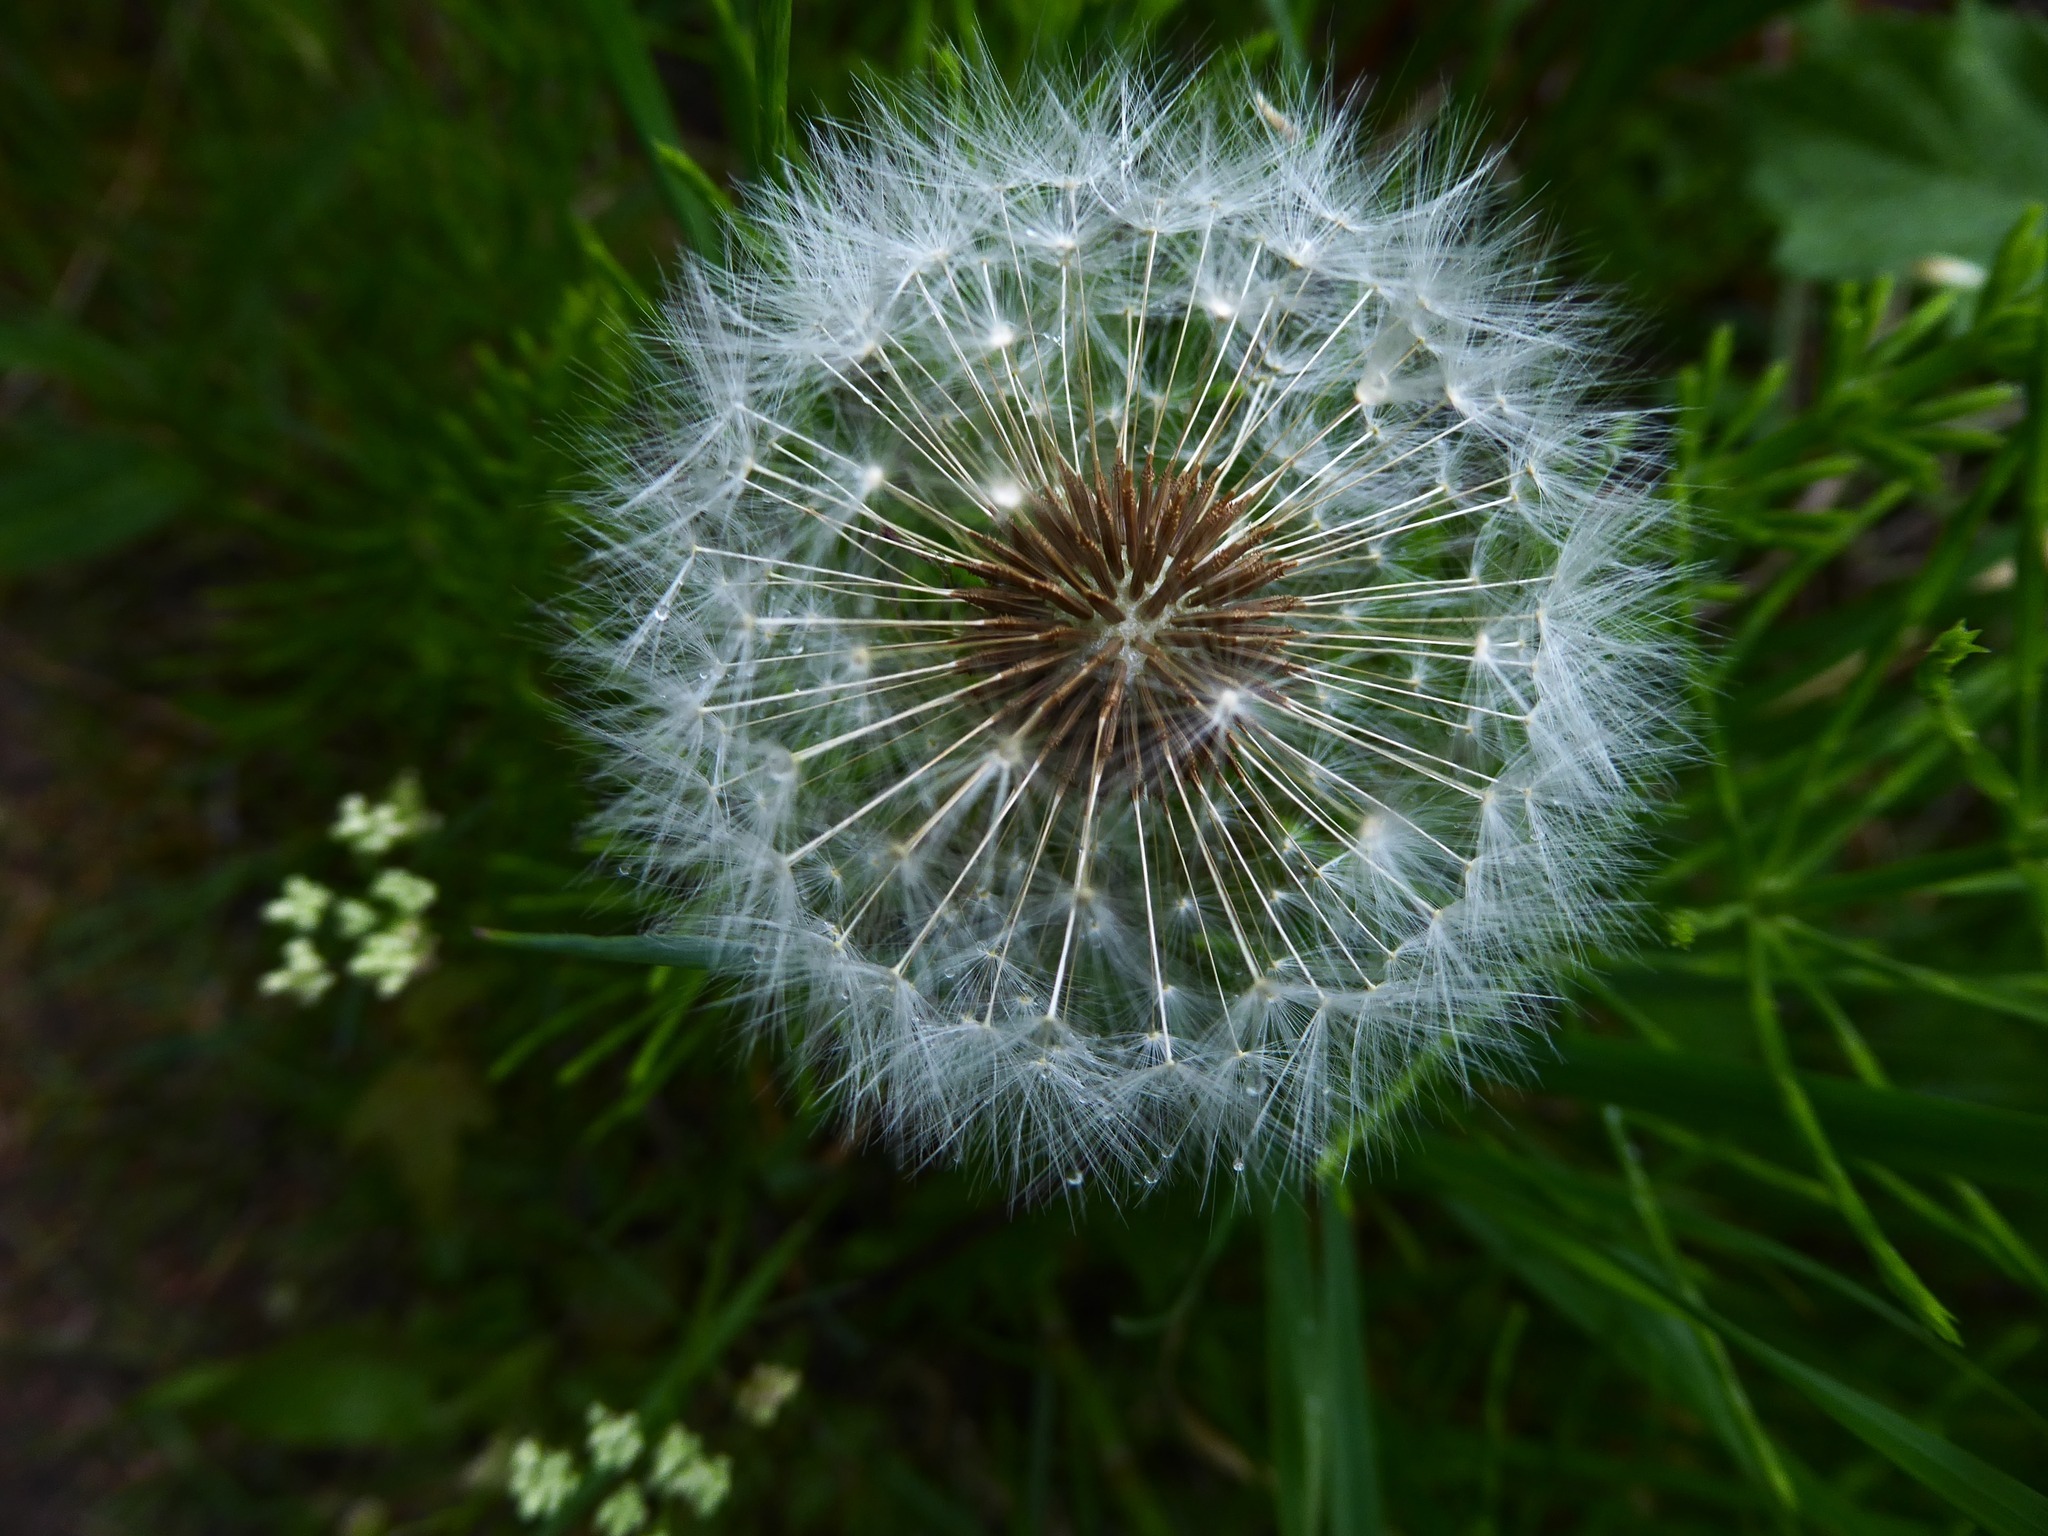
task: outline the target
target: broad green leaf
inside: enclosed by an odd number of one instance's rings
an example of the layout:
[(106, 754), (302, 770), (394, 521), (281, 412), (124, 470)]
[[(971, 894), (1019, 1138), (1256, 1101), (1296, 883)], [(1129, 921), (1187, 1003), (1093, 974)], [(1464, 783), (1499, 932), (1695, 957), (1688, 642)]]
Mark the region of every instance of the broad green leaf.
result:
[(350, 1335), (327, 1335), (294, 1340), (269, 1353), (241, 1361), (202, 1365), (166, 1379), (143, 1396), (143, 1407), (194, 1414), (203, 1419), (234, 1426), (255, 1437), (292, 1446), (358, 1448), (405, 1443), (431, 1433), (439, 1422), (431, 1383), (417, 1365), (400, 1359), (387, 1348)]
[(452, 1203), (462, 1136), (490, 1122), (491, 1104), (473, 1073), (460, 1063), (449, 1059), (401, 1058), (374, 1081), (349, 1117), (345, 1135), (350, 1142), (376, 1147), (386, 1155), (423, 1214), (433, 1220), (445, 1216)]
[(1989, 266), (2005, 233), (2028, 205), (2048, 198), (2048, 27), (2033, 17), (1966, 4), (1954, 18), (1903, 17), (1880, 12), (1820, 13), (1808, 24), (1805, 53), (1791, 68), (1756, 81), (1749, 93), (1756, 143), (1751, 188), (1781, 226), (1776, 261), (1788, 273), (1809, 278), (1854, 278), (1905, 271), (1924, 258), (1946, 255)]
[(173, 456), (127, 439), (103, 434), (53, 434), (43, 439), (26, 439), (17, 431), (0, 442), (0, 572), (30, 570), (106, 553), (154, 529), (181, 513), (197, 498), (203, 483), (196, 469)]

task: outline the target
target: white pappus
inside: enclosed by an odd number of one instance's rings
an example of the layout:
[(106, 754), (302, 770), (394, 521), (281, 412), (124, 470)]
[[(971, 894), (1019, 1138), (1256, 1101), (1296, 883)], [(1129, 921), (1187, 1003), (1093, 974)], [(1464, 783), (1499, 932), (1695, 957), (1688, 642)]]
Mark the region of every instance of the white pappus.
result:
[(676, 894), (672, 928), (734, 947), (754, 1014), (822, 1067), (850, 1113), (918, 1158), (969, 1157), (1016, 1189), (1151, 1186), (1173, 1169), (1301, 1172), (1333, 1144), (1364, 1145), (1423, 1096), (1518, 1058), (1560, 962), (1610, 927), (1646, 793), (1673, 751), (1680, 657), (1643, 421), (1599, 398), (1612, 339), (1597, 312), (1558, 286), (1527, 223), (1503, 215), (1492, 164), (1426, 136), (1376, 144), (1348, 109), (1308, 92), (1273, 105), (1241, 75), (1178, 85), (1124, 62), (1012, 89), (981, 69), (956, 86), (871, 95), (855, 126), (823, 132), (784, 184), (756, 192), (724, 262), (690, 262), (669, 303), (649, 409), (593, 519), (600, 541), (589, 649), (609, 698), (595, 716), (618, 788), (613, 825)]

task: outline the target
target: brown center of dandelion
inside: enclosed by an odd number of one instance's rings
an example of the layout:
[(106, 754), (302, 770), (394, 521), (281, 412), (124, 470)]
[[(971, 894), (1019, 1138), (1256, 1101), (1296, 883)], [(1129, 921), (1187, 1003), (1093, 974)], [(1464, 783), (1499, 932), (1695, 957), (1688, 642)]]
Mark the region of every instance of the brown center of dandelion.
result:
[(1299, 631), (1279, 619), (1296, 601), (1266, 590), (1294, 565), (1268, 551), (1263, 530), (1236, 530), (1244, 507), (1197, 473), (1160, 474), (1119, 463), (1088, 480), (1069, 471), (981, 541), (979, 556), (958, 563), (982, 584), (956, 587), (953, 595), (985, 615), (969, 667), (989, 675), (1001, 725), (1070, 786), (1127, 782), (1135, 794), (1161, 794), (1222, 760), (1245, 704), (1266, 696), (1295, 668), (1287, 649)]

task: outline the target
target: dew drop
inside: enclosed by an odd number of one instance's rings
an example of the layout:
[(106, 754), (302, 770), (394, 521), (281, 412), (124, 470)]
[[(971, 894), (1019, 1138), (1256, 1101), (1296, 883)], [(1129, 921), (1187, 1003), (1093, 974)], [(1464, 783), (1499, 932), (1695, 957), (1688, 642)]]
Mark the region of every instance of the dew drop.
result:
[(1241, 1174), (1245, 1171), (1246, 1166), (1245, 1161), (1242, 1157), (1234, 1158), (1231, 1166), (1233, 1172)]
[(1065, 1176), (1065, 1184), (1070, 1188), (1080, 1188), (1084, 1181), (1083, 1174), (1078, 1170), (1071, 1170)]

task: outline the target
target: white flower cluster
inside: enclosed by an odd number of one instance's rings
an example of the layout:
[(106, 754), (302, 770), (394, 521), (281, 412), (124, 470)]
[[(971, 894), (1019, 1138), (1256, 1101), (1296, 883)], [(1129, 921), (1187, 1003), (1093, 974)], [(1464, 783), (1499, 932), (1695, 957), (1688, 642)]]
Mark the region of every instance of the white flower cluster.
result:
[(346, 795), (340, 802), (329, 835), (366, 859), (380, 857), (402, 842), (416, 838), (438, 827), (440, 818), (427, 808), (417, 775), (409, 771), (401, 774), (384, 800), (373, 802), (359, 792)]
[[(731, 1461), (727, 1455), (706, 1455), (702, 1439), (678, 1422), (669, 1424), (649, 1454), (641, 1419), (630, 1411), (616, 1412), (595, 1402), (588, 1407), (585, 1447), (589, 1473), (579, 1469), (574, 1451), (549, 1447), (531, 1437), (521, 1440), (513, 1450), (506, 1487), (521, 1518), (530, 1522), (548, 1521), (560, 1513), (583, 1487), (585, 1476), (617, 1480), (591, 1516), (597, 1536), (633, 1536), (647, 1527), (653, 1516), (652, 1499), (685, 1503), (699, 1519), (710, 1517), (724, 1502), (731, 1490)], [(644, 1464), (644, 1473), (637, 1479), (629, 1475)]]
[(1378, 1132), (1437, 1087), (1514, 1063), (1561, 960), (1613, 925), (1643, 802), (1674, 748), (1682, 655), (1644, 422), (1601, 403), (1604, 322), (1548, 276), (1525, 220), (1500, 213), (1494, 163), (1427, 136), (1376, 147), (1347, 109), (1310, 95), (1273, 104), (1239, 78), (1178, 83), (1120, 64), (1011, 91), (990, 72), (868, 103), (859, 126), (818, 139), (808, 165), (756, 195), (727, 265), (692, 264), (673, 297), (656, 402), (596, 520), (606, 537), (592, 659), (612, 700), (595, 723), (614, 751), (618, 830), (677, 891), (673, 928), (731, 948), (763, 1021), (825, 1066), (850, 1113), (924, 1157), (984, 1156), (1017, 1188), (1152, 1185), (1174, 1167), (1302, 1169), (1343, 1133)]
[[(439, 895), (433, 882), (398, 867), (379, 868), (368, 884), (365, 898), (339, 896), (331, 887), (296, 873), (287, 877), (279, 895), (263, 908), (263, 920), (289, 930), (279, 965), (260, 979), (259, 989), (265, 996), (285, 996), (306, 1007), (317, 1003), (336, 984), (336, 972), (314, 939), (325, 925), (354, 949), (343, 965), (347, 973), (368, 983), (380, 998), (393, 998), (432, 961), (434, 943), (423, 917)], [(345, 796), (330, 834), (361, 857), (380, 857), (399, 842), (418, 836), (438, 824), (422, 801), (416, 779), (406, 774), (383, 802), (369, 803), (360, 795)]]

